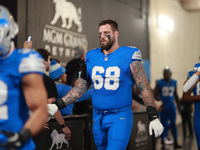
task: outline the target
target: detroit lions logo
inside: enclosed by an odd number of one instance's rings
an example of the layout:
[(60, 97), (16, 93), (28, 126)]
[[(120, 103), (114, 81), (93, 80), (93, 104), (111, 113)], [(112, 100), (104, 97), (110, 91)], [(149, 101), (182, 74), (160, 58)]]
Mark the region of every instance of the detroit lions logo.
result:
[[(53, 19), (50, 23), (53, 25), (57, 22), (60, 17), (62, 21), (62, 23), (61, 27), (63, 28), (70, 29), (72, 26), (73, 21), (78, 27), (77, 31), (80, 32), (82, 32), (82, 24), (81, 20), (82, 16), (82, 12), (80, 6), (77, 10), (74, 4), (73, 3), (66, 0), (53, 0), (53, 3), (55, 3), (55, 13)], [(68, 18), (68, 22), (67, 24), (67, 20)]]
[[(66, 147), (67, 149), (69, 146), (69, 142), (65, 139), (65, 135), (61, 133), (61, 134), (58, 133), (56, 129), (54, 129), (51, 134), (52, 142), (52, 144), (49, 150), (52, 150), (54, 146), (55, 145), (56, 145), (56, 149), (61, 149), (63, 145), (64, 142), (67, 146)], [(60, 147), (59, 145), (60, 143)]]
[(144, 123), (143, 125), (141, 121), (138, 121), (137, 125), (138, 129), (137, 135), (142, 135), (146, 134), (146, 125)]

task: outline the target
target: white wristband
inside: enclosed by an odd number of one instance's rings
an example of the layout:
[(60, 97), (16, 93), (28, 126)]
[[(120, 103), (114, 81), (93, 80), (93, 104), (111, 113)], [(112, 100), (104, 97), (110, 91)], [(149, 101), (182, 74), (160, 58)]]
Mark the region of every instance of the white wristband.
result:
[(48, 112), (49, 114), (53, 116), (58, 110), (58, 107), (54, 104), (47, 104)]
[(191, 78), (185, 83), (183, 87), (183, 91), (186, 92), (192, 87), (199, 77), (195, 74), (193, 74)]

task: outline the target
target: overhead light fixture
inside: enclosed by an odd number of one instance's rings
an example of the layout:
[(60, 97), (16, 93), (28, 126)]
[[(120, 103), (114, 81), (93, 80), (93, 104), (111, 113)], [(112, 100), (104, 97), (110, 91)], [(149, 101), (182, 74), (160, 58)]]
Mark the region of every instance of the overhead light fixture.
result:
[(158, 15), (158, 27), (164, 30), (166, 30), (170, 32), (172, 32), (174, 28), (174, 22), (172, 18), (162, 15)]

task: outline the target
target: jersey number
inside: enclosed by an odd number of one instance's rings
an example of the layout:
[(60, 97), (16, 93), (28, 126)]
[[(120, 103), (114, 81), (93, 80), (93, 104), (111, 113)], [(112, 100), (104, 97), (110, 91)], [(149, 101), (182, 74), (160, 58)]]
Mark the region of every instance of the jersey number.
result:
[(169, 97), (173, 96), (175, 88), (172, 86), (168, 87), (166, 86), (162, 88), (162, 93), (164, 97), (171, 96)]
[[(92, 70), (92, 79), (94, 84), (94, 88), (96, 89), (100, 89), (104, 86), (105, 89), (110, 90), (116, 90), (119, 86), (120, 69), (116, 66), (117, 67), (109, 67), (105, 70), (103, 67), (99, 66), (95, 66)], [(101, 74), (104, 74), (105, 71), (105, 79), (103, 78)]]
[(7, 100), (8, 92), (8, 88), (6, 84), (4, 83), (6, 82), (0, 81), (0, 112), (1, 116), (0, 114), (0, 119), (8, 119), (8, 109), (7, 105), (3, 105), (6, 101)]

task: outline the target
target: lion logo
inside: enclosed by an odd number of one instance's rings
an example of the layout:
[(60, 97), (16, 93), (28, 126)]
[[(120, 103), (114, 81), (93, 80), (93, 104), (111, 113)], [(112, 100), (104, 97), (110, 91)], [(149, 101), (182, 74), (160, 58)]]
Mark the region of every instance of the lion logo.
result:
[(146, 134), (146, 125), (141, 123), (141, 121), (138, 121), (137, 125), (138, 129), (137, 135), (142, 135)]
[[(51, 148), (48, 150), (52, 150), (52, 149), (56, 143), (56, 149), (61, 149), (63, 144), (63, 143), (67, 144), (67, 147), (69, 147), (69, 142), (65, 139), (65, 135), (63, 134), (58, 134), (57, 130), (55, 129), (54, 129), (51, 134), (52, 142)], [(59, 148), (59, 144), (60, 142), (60, 146)]]
[[(77, 10), (74, 4), (73, 3), (66, 0), (53, 0), (53, 3), (55, 3), (55, 13), (53, 19), (50, 23), (50, 24), (55, 25), (59, 18), (61, 18), (62, 22), (62, 23), (61, 27), (63, 28), (70, 29), (72, 26), (73, 21), (78, 27), (77, 31), (80, 32), (82, 32), (82, 24), (81, 20), (82, 16), (82, 11), (80, 7)], [(68, 18), (68, 22), (67, 24), (67, 20)]]

